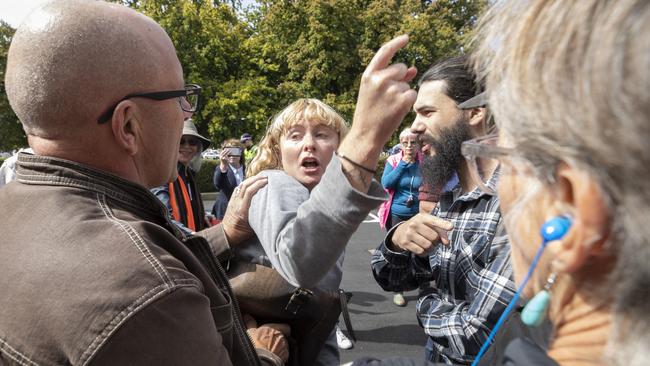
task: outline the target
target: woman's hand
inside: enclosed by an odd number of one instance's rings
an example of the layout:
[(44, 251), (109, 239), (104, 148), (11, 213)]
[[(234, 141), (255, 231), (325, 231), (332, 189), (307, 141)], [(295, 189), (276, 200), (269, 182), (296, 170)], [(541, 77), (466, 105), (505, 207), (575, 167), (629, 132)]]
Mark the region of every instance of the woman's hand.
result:
[(403, 154), (402, 159), (404, 162), (409, 163), (413, 163), (414, 161), (413, 157), (409, 154)]

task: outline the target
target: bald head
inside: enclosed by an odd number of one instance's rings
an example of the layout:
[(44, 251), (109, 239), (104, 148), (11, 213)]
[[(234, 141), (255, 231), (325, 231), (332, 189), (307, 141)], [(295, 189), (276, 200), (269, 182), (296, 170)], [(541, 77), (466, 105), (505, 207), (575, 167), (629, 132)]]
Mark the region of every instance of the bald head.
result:
[(170, 39), (159, 25), (149, 18), (124, 6), (97, 1), (79, 0), (61, 0), (50, 2), (33, 12), (16, 31), (9, 50), (5, 82), (9, 102), (21, 121), (27, 134), (50, 140), (65, 140), (97, 126), (98, 117), (120, 99), (129, 93), (149, 91), (160, 87), (159, 80), (174, 72), (180, 72), (180, 66)]

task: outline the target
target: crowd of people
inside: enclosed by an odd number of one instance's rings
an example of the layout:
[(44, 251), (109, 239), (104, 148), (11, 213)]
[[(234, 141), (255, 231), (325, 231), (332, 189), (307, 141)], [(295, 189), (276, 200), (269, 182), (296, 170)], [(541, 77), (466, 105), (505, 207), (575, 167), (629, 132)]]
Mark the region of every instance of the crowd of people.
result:
[[(373, 254), (369, 270), (383, 290), (395, 292), (396, 305), (403, 291), (421, 289), (415, 309), (418, 322), (428, 337), (421, 359), (363, 357), (352, 365), (644, 365), (650, 337), (650, 320), (645, 307), (649, 297), (648, 192), (650, 76), (650, 4), (640, 0), (528, 1), (505, 0), (493, 3), (478, 22), (470, 54), (434, 60), (412, 89), (418, 70), (390, 60), (408, 43), (408, 35), (397, 36), (380, 47), (361, 76), (358, 100), (351, 125), (320, 99), (298, 98), (274, 116), (258, 147), (250, 134), (224, 141), (213, 179), (219, 195), (210, 214), (206, 214), (196, 181), (202, 153), (212, 142), (200, 134), (192, 118), (199, 108), (200, 85), (187, 84), (171, 38), (155, 21), (125, 6), (100, 1), (56, 0), (46, 3), (17, 28), (9, 50), (5, 75), (6, 94), (25, 131), (31, 150), (20, 152), (1, 169), (11, 182), (0, 188), (2, 244), (0, 250), (0, 364), (180, 364), (253, 365), (340, 364), (335, 313), (320, 333), (301, 333), (286, 322), (320, 299), (316, 294), (346, 295), (339, 290), (346, 244), (368, 213), (377, 207), (386, 235)], [(238, 262), (269, 269), (288, 290), (278, 319), (264, 303), (260, 314), (238, 305), (243, 296), (232, 272)], [(411, 108), (416, 118), (399, 136), (401, 150), (388, 158), (380, 183), (373, 179), (383, 148)], [(315, 339), (317, 352), (304, 356), (305, 341)], [(255, 290), (269, 295), (275, 287)]]

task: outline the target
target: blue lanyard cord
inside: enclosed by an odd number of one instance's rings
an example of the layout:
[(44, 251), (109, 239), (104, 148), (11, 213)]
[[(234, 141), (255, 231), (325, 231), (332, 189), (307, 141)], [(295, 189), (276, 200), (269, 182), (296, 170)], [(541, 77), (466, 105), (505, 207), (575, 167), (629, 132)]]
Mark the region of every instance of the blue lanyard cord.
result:
[(513, 308), (516, 304), (520, 296), (520, 294), (525, 287), (538, 263), (539, 260), (547, 244), (547, 240), (543, 240), (542, 244), (535, 256), (523, 281), (517, 290), (510, 303), (503, 312), (488, 338), (483, 344), (472, 365), (473, 366), (477, 366), (481, 358), (487, 350), (496, 334)]

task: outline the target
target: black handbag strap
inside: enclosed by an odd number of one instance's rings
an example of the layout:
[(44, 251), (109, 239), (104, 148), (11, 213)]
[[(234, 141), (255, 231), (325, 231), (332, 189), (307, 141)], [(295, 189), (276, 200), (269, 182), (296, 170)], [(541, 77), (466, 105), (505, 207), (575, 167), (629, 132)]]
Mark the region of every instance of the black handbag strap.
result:
[(356, 337), (352, 325), (350, 315), (348, 309), (348, 301), (351, 294), (346, 292), (342, 289), (339, 289), (339, 297), (341, 305), (341, 311), (346, 328), (350, 336), (355, 343), (356, 341)]

